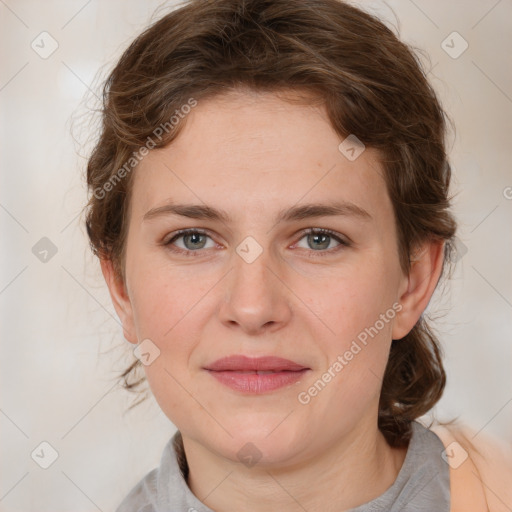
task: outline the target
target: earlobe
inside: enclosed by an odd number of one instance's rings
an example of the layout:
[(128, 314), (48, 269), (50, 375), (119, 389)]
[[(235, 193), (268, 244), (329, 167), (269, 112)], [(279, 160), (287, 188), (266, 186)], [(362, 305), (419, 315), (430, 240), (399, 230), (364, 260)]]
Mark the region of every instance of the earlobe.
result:
[(113, 305), (121, 322), (125, 339), (130, 342), (135, 344), (138, 342), (134, 327), (132, 305), (126, 289), (125, 284), (121, 278), (115, 271), (112, 261), (108, 259), (100, 259), (101, 269), (108, 288)]
[(427, 241), (419, 247), (411, 261), (409, 275), (404, 277), (405, 281), (399, 301), (402, 306), (402, 309), (397, 317), (393, 326), (392, 338), (397, 340), (402, 338), (408, 334), (417, 322), (423, 312), (426, 308), (434, 292), (442, 271), (444, 256), (444, 241)]

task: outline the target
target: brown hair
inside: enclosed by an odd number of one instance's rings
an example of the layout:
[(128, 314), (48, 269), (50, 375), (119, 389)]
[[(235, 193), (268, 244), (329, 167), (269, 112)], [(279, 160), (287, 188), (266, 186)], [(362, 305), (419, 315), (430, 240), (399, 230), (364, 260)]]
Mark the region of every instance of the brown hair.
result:
[[(158, 126), (170, 126), (169, 119), (191, 100), (198, 101), (241, 87), (257, 91), (284, 92), (289, 91), (304, 92), (304, 101), (315, 99), (325, 106), (332, 126), (342, 138), (354, 133), (365, 145), (380, 150), (387, 188), (395, 212), (401, 267), (409, 272), (411, 253), (420, 242), (430, 239), (446, 240), (443, 272), (448, 264), (456, 225), (449, 209), (448, 191), (451, 173), (445, 149), (446, 117), (415, 53), (376, 17), (338, 0), (191, 0), (154, 23), (132, 42), (107, 79), (103, 91), (102, 132), (87, 166), (87, 183), (92, 194), (87, 207), (86, 228), (94, 254), (112, 261), (119, 277), (124, 279), (124, 253), (130, 194), (133, 173), (125, 166), (128, 161), (135, 167), (134, 154), (151, 139), (151, 148), (164, 147), (177, 137), (186, 121), (186, 116), (169, 129), (157, 131)], [(428, 412), (441, 397), (446, 380), (437, 339), (423, 316), (401, 341), (393, 341), (381, 391), (378, 421), (379, 427), (392, 446), (405, 446), (411, 434), (410, 422)], [(122, 375), (126, 388), (136, 388), (144, 379), (133, 380), (141, 363), (136, 359)]]

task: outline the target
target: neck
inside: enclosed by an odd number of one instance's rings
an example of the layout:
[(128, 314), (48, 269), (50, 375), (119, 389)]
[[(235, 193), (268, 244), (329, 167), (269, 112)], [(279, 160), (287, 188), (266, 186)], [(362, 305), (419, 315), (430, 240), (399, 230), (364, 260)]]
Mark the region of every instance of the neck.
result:
[(292, 466), (282, 467), (246, 467), (242, 464), (219, 456), (190, 438), (182, 437), (189, 469), (187, 484), (196, 497), (217, 512), (233, 512), (241, 510), (248, 512), (260, 512), (279, 509), (290, 510), (294, 507), (298, 510), (336, 512), (350, 509), (372, 500), (386, 491), (394, 482), (404, 461), (407, 448), (391, 448), (376, 426), (372, 429), (355, 429), (351, 434), (314, 457)]

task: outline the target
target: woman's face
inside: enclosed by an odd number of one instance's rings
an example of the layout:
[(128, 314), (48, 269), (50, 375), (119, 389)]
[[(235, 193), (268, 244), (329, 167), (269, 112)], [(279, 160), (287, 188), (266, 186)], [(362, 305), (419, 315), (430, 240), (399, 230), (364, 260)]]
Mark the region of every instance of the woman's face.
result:
[[(120, 313), (129, 342), (144, 341), (142, 358), (150, 387), (166, 416), (188, 437), (215, 453), (238, 462), (243, 445), (264, 463), (277, 464), (305, 459), (343, 439), (376, 425), (379, 394), (392, 338), (402, 338), (414, 324), (401, 321), (400, 300), (408, 285), (399, 263), (394, 216), (376, 152), (347, 142), (339, 149), (342, 140), (332, 128), (323, 109), (291, 104), (271, 94), (232, 93), (199, 103), (187, 116), (185, 129), (169, 147), (150, 152), (135, 171), (126, 250), (126, 295)], [(285, 386), (248, 392), (225, 385), (206, 368), (218, 359), (233, 355), (282, 357), (307, 368)], [(270, 382), (270, 376), (237, 377)], [(175, 237), (177, 231), (185, 229), (200, 232)], [(308, 233), (307, 229), (330, 230), (334, 234)]]

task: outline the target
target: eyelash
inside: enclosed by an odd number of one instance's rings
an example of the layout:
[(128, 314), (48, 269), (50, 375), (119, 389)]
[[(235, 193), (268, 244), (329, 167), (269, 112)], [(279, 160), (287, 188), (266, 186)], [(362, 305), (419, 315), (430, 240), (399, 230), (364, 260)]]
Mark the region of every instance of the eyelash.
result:
[[(351, 245), (347, 240), (342, 238), (335, 232), (328, 229), (320, 228), (309, 228), (300, 234), (299, 242), (305, 236), (310, 234), (319, 235), (323, 234), (328, 235), (334, 239), (339, 243), (339, 246), (327, 250), (317, 251), (309, 250), (310, 257), (322, 257), (330, 255), (338, 251)], [(199, 229), (185, 229), (177, 232), (167, 241), (163, 242), (163, 245), (173, 252), (183, 254), (188, 257), (196, 257), (195, 253), (201, 253), (200, 249), (194, 251), (181, 249), (172, 247), (173, 242), (184, 236), (192, 234), (198, 234), (207, 236), (211, 238), (207, 231)]]

